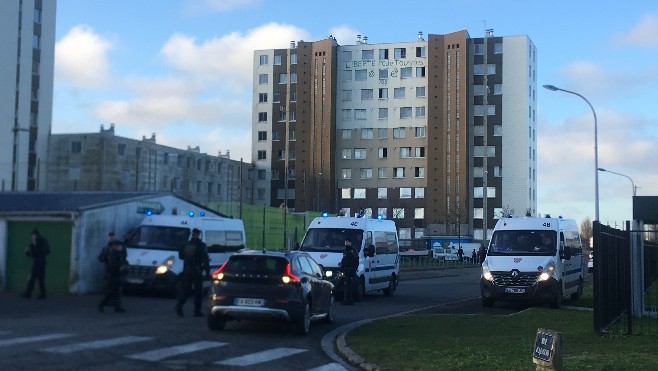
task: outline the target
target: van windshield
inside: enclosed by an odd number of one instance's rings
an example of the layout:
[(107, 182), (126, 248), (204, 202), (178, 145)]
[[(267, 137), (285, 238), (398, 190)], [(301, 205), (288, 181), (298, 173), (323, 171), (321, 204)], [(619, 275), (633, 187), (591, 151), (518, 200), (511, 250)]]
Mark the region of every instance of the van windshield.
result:
[(556, 252), (556, 232), (543, 230), (500, 230), (494, 232), (491, 241), (487, 255), (530, 255), (553, 256)]
[(307, 231), (300, 248), (301, 251), (308, 251), (312, 252), (316, 251), (327, 252), (343, 252), (345, 249), (345, 239), (348, 238), (352, 241), (352, 245), (357, 252), (360, 250), (363, 238), (363, 229), (357, 229), (323, 228), (312, 228)]
[(148, 248), (152, 249), (177, 251), (189, 238), (191, 229), (187, 228), (164, 226), (139, 226), (126, 242), (126, 247)]

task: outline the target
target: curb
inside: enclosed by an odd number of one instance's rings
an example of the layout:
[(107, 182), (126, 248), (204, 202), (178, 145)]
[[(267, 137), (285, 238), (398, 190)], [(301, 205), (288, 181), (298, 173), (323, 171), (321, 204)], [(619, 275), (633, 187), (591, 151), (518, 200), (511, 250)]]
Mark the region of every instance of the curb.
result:
[(345, 331), (338, 336), (336, 340), (336, 347), (339, 354), (349, 363), (358, 367), (362, 370), (371, 371), (376, 371), (381, 370), (379, 366), (375, 364), (365, 362), (365, 358), (364, 358), (353, 351), (347, 344), (345, 338), (346, 334), (350, 331)]

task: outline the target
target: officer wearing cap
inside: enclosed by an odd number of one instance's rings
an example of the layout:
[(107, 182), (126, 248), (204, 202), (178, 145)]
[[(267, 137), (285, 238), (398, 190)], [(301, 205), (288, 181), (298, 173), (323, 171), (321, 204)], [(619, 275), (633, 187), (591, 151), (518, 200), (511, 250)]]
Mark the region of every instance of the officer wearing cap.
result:
[(343, 305), (353, 305), (355, 298), (355, 287), (358, 281), (357, 274), (359, 259), (357, 254), (352, 245), (352, 241), (347, 237), (345, 240), (345, 250), (340, 265), (340, 269), (343, 274), (344, 280), (344, 296)]
[(209, 276), (209, 258), (206, 245), (201, 240), (201, 230), (194, 228), (192, 231), (192, 237), (187, 243), (183, 245), (179, 251), (179, 258), (184, 261), (184, 266), (182, 276), (182, 288), (175, 309), (177, 315), (183, 317), (183, 307), (194, 287), (194, 315), (198, 317), (203, 316), (201, 310), (203, 290), (203, 281), (204, 273)]

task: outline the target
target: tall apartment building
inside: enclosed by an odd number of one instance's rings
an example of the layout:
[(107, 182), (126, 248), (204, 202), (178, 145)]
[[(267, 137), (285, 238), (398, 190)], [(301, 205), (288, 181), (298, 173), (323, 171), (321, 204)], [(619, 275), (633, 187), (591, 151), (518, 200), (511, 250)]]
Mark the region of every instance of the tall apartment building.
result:
[(228, 151), (223, 155), (214, 156), (199, 152), (199, 147), (185, 149), (178, 149), (157, 144), (155, 136), (138, 140), (115, 136), (113, 124), (108, 130), (103, 128), (97, 133), (65, 134), (53, 134), (50, 138), (47, 189), (55, 191), (171, 191), (183, 197), (198, 202), (240, 202), (252, 204), (252, 164), (231, 160)]
[(256, 168), (256, 202), (276, 206), (285, 204), (289, 209), (340, 212), (347, 215), (382, 216), (396, 221), (402, 240), (441, 235), (457, 235), (483, 239), (485, 229), (491, 231), (497, 218), (505, 214), (523, 215), (536, 212), (536, 143), (535, 128), (536, 49), (527, 36), (495, 37), (490, 30), (484, 38), (473, 38), (464, 30), (444, 35), (421, 35), (411, 42), (368, 44), (367, 38), (358, 36), (355, 44), (339, 46), (333, 38), (312, 42), (291, 43), (290, 49), (261, 50), (254, 52), (253, 157)]
[(0, 5), (0, 44), (2, 48), (0, 55), (0, 133), (0, 183), (0, 190), (36, 190), (44, 187), (46, 174), (45, 167), (48, 138), (51, 130), (53, 91), (54, 57), (56, 10), (56, 0), (1, 0)]

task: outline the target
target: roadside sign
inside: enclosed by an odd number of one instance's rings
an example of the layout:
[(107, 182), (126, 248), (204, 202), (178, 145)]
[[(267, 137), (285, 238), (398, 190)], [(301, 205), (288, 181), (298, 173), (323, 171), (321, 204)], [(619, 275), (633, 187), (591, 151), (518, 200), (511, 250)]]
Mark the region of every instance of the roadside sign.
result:
[(539, 328), (537, 331), (533, 352), (533, 362), (544, 369), (553, 370), (560, 370), (562, 365), (561, 344), (561, 333), (546, 329)]
[(149, 211), (153, 213), (154, 214), (161, 214), (165, 209), (164, 205), (163, 205), (159, 202), (142, 201), (137, 203), (137, 208), (136, 212), (140, 214), (144, 214), (148, 212)]

